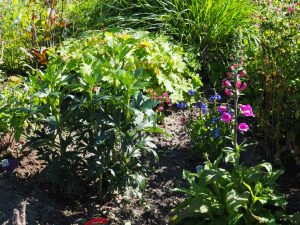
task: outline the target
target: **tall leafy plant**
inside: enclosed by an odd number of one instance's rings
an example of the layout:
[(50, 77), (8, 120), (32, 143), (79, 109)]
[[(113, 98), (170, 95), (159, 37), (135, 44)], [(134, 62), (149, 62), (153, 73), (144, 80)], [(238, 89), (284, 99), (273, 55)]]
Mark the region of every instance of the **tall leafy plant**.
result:
[[(221, 120), (229, 125), (232, 131), (231, 136), (232, 146), (224, 148), (222, 154), (212, 164), (209, 160), (205, 165), (204, 168), (195, 173), (184, 171), (184, 176), (189, 183), (189, 188), (177, 190), (187, 194), (187, 199), (177, 206), (174, 210), (175, 215), (173, 219), (173, 224), (227, 224), (231, 225), (256, 224), (278, 224), (272, 211), (269, 207), (271, 205), (278, 209), (284, 209), (287, 203), (283, 195), (276, 191), (276, 180), (282, 172), (280, 171), (272, 171), (272, 166), (268, 163), (263, 163), (253, 167), (247, 167), (239, 162), (241, 152), (248, 146), (245, 142), (238, 143), (238, 132), (244, 133), (249, 130), (249, 125), (240, 120), (245, 120), (240, 116), (247, 117), (255, 116), (250, 105), (239, 104), (239, 99), (245, 89), (245, 70), (236, 64), (229, 67), (228, 77), (223, 80), (224, 91), (226, 95), (230, 96), (230, 104), (223, 108), (221, 116)], [(231, 165), (232, 169), (225, 169), (220, 166), (221, 161)]]
[[(49, 163), (45, 172), (48, 180), (62, 191), (69, 193), (82, 193), (98, 191), (102, 199), (106, 199), (116, 193), (122, 193), (131, 190), (138, 195), (145, 185), (145, 175), (142, 157), (150, 153), (156, 155), (151, 138), (147, 135), (147, 131), (154, 131), (154, 113), (152, 109), (156, 103), (144, 97), (138, 90), (127, 91), (138, 83), (127, 77), (123, 77), (119, 91), (111, 95), (109, 90), (101, 89), (101, 91), (95, 90), (95, 86), (100, 84), (101, 80), (94, 75), (88, 75), (82, 74), (74, 80), (74, 76), (65, 73), (65, 67), (58, 61), (53, 61), (45, 72), (40, 71), (30, 77), (31, 84), (34, 91), (32, 95), (33, 104), (29, 111), (36, 118), (32, 121), (36, 128), (28, 137), (27, 147), (37, 150), (40, 158)], [(127, 100), (129, 97), (129, 106)]]
[(253, 100), (255, 101), (258, 116), (261, 126), (261, 132), (264, 136), (265, 142), (266, 156), (270, 159), (276, 161), (281, 158), (285, 165), (296, 165), (290, 161), (294, 161), (299, 164), (300, 147), (296, 140), (300, 138), (299, 121), (299, 99), (299, 78), (300, 32), (300, 5), (295, 1), (256, 1), (259, 8), (257, 17), (254, 18), (254, 26), (256, 30), (259, 45), (249, 42), (244, 45), (245, 52), (250, 61), (247, 64), (248, 70), (252, 77), (251, 81), (254, 85), (251, 91)]
[[(25, 134), (25, 130), (28, 126), (29, 114), (23, 109), (29, 106), (30, 104), (29, 90), (28, 86), (24, 85), (24, 81), (19, 77), (15, 76), (11, 76), (5, 83), (0, 86), (1, 93), (0, 96), (0, 122), (1, 120), (0, 129), (0, 134), (2, 139), (0, 148), (0, 152), (9, 150), (14, 148), (14, 144), (20, 140), (21, 136)], [(6, 143), (2, 140), (8, 140)], [(7, 139), (3, 138), (7, 136)]]
[[(156, 39), (148, 37), (144, 32), (101, 33), (97, 32), (86, 36), (79, 40), (70, 40), (63, 43), (56, 54), (52, 54), (51, 59), (45, 71), (38, 70), (30, 76), (31, 98), (31, 106), (26, 108), (32, 115), (34, 128), (28, 136), (27, 146), (38, 151), (38, 156), (47, 162), (47, 167), (44, 172), (49, 181), (62, 191), (80, 194), (90, 192), (98, 192), (101, 199), (105, 200), (117, 193), (139, 195), (144, 187), (148, 161), (152, 156), (157, 157), (152, 139), (148, 132), (162, 132), (156, 125), (156, 114), (153, 110), (158, 104), (157, 100), (151, 99), (150, 90), (158, 92), (166, 89), (172, 94), (174, 99), (184, 97), (184, 89), (191, 87), (185, 75), (191, 74), (182, 58), (181, 48), (172, 46), (161, 37)], [(162, 47), (169, 48), (167, 53)]]

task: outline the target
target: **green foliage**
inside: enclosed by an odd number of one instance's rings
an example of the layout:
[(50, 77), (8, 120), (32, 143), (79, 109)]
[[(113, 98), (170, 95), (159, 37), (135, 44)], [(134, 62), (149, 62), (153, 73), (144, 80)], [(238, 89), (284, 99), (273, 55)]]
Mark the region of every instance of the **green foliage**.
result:
[[(39, 63), (43, 65), (46, 63), (37, 56), (38, 52), (45, 47), (52, 46), (63, 38), (63, 33), (66, 28), (66, 20), (63, 16), (64, 12), (66, 9), (66, 2), (62, 0), (62, 1), (23, 0), (21, 1), (0, 1), (0, 12), (1, 16), (0, 27), (0, 68), (11, 73), (17, 73), (24, 70), (24, 64), (27, 63), (35, 66)], [(34, 52), (33, 48), (37, 49)], [(45, 59), (46, 55), (42, 57)]]
[(155, 125), (156, 115), (153, 110), (158, 104), (157, 100), (146, 97), (149, 88), (158, 92), (167, 90), (171, 93), (174, 99), (181, 99), (191, 85), (186, 77), (195, 75), (187, 71), (187, 66), (183, 59), (182, 49), (167, 42), (164, 37), (152, 38), (143, 32), (124, 32), (120, 33), (98, 33), (88, 35), (79, 40), (70, 40), (65, 42), (58, 49), (56, 54), (52, 54), (46, 71), (39, 71), (29, 77), (31, 104), (27, 109), (30, 113), (31, 122), (34, 126), (28, 137), (27, 146), (38, 151), (38, 156), (49, 164), (44, 172), (51, 182), (62, 191), (80, 194), (97, 191), (103, 200), (117, 193), (139, 195), (145, 184), (145, 178), (149, 154), (158, 158), (154, 150), (155, 146), (149, 133), (154, 132), (164, 133)]
[(203, 100), (200, 104), (200, 102), (196, 103), (197, 108), (201, 108), (199, 112), (199, 116), (194, 117), (190, 117), (190, 121), (188, 121), (188, 128), (189, 134), (191, 138), (192, 150), (193, 150), (192, 154), (195, 154), (195, 156), (203, 155), (207, 155), (211, 161), (215, 161), (220, 154), (222, 148), (226, 146), (228, 143), (226, 136), (230, 133), (229, 126), (220, 120), (220, 114), (217, 108), (217, 100), (211, 101), (211, 102)]
[[(183, 100), (187, 92), (195, 86), (200, 86), (201, 82), (197, 75), (189, 70), (189, 65), (185, 60), (185, 55), (182, 48), (170, 43), (165, 36), (152, 36), (146, 32), (123, 31), (114, 33), (106, 32), (96, 32), (92, 34), (88, 34), (79, 40), (72, 39), (65, 42), (58, 50), (58, 57), (62, 59), (63, 63), (66, 64), (66, 72), (76, 75), (78, 71), (86, 76), (93, 74), (102, 80), (101, 89), (103, 85), (113, 87), (112, 93), (116, 92), (123, 85), (129, 85), (121, 82), (127, 81), (132, 84), (131, 88), (141, 90), (149, 95), (158, 94), (168, 91), (173, 102)], [(144, 81), (134, 85), (135, 80), (129, 80), (139, 76), (139, 81)], [(134, 71), (134, 76), (127, 71)]]
[(287, 203), (282, 195), (275, 190), (275, 182), (282, 171), (272, 171), (272, 166), (267, 163), (260, 164), (254, 167), (249, 167), (239, 166), (230, 171), (218, 167), (221, 157), (213, 163), (208, 162), (203, 169), (197, 173), (193, 173), (185, 171), (183, 172), (184, 178), (189, 182), (189, 187), (185, 189), (175, 189), (178, 191), (185, 193), (187, 197), (184, 202), (178, 205), (174, 210), (175, 216), (173, 217), (172, 224), (211, 224), (219, 225), (270, 224), (274, 225), (277, 224), (272, 212), (268, 207), (272, 205), (284, 209)]
[(132, 28), (139, 28), (146, 29), (150, 31), (162, 32), (172, 36), (178, 41), (182, 42), (188, 49), (192, 49), (201, 59), (200, 63), (205, 69), (209, 68), (211, 71), (210, 79), (214, 77), (219, 78), (219, 72), (223, 66), (223, 62), (230, 58), (235, 40), (235, 33), (238, 28), (250, 26), (251, 18), (250, 16), (254, 8), (251, 0), (245, 0), (170, 0), (166, 1), (160, 0), (119, 0), (113, 1), (109, 0), (97, 1), (99, 2), (91, 1), (87, 2), (96, 2), (81, 10), (85, 10), (88, 15), (86, 21), (87, 27), (94, 29), (119, 27)]
[(299, 114), (300, 94), (300, 84), (299, 80), (300, 68), (299, 64), (300, 54), (300, 5), (293, 1), (260, 1), (256, 4), (260, 7), (254, 20), (254, 25), (256, 32), (257, 40), (257, 44), (250, 42), (244, 44), (245, 53), (249, 60), (247, 67), (254, 87), (251, 91), (257, 110), (257, 116), (260, 121), (261, 129), (266, 141), (266, 151), (267, 155), (270, 159), (279, 158), (282, 152), (284, 160), (289, 160), (287, 156), (292, 156), (299, 162), (300, 147), (296, 140), (300, 139), (300, 119)]
[(5, 83), (0, 86), (1, 93), (0, 96), (0, 133), (1, 137), (2, 137), (8, 134), (9, 136), (9, 141), (3, 146), (1, 146), (0, 152), (7, 149), (12, 144), (14, 140), (18, 142), (21, 136), (25, 133), (25, 129), (28, 125), (28, 113), (21, 109), (28, 106), (30, 102), (30, 99), (28, 95), (28, 86), (24, 85), (22, 79), (15, 76), (11, 76)]
[(113, 15), (113, 8), (109, 13), (104, 7), (106, 3), (110, 3), (114, 1), (110, 0), (88, 0), (84, 1), (78, 0), (73, 0), (73, 4), (70, 5), (69, 8), (67, 16), (69, 19), (73, 24), (72, 34), (73, 35), (80, 35), (82, 32), (90, 30), (99, 30), (103, 28), (104, 28), (103, 21), (104, 20), (108, 18), (112, 13)]
[[(53, 59), (45, 72), (38, 71), (35, 75), (30, 76), (32, 105), (29, 111), (35, 119), (31, 121), (36, 127), (29, 137), (26, 145), (38, 151), (39, 157), (48, 163), (46, 174), (49, 179), (55, 186), (68, 193), (82, 193), (98, 191), (102, 199), (109, 198), (112, 194), (132, 191), (136, 194), (145, 187), (145, 156), (151, 154), (157, 157), (154, 150), (155, 146), (147, 133), (155, 124), (155, 115), (151, 108), (157, 104), (143, 96), (136, 87), (141, 87), (145, 84), (140, 80), (141, 76), (135, 71), (124, 71), (125, 74), (112, 74), (118, 77), (118, 88), (112, 89), (102, 85), (102, 73), (86, 73), (84, 69), (75, 75), (68, 73), (66, 69), (69, 65), (64, 64), (60, 59)], [(101, 90), (95, 90), (95, 86), (101, 86)]]

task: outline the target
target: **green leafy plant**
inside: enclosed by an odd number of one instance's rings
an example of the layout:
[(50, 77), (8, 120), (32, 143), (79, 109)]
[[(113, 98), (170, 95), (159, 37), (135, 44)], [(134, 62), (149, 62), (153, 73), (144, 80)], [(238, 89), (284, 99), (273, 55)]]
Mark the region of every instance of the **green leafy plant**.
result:
[(134, 76), (125, 71), (134, 71), (145, 83), (131, 86), (132, 90), (139, 89), (149, 96), (166, 92), (170, 93), (173, 102), (183, 100), (187, 92), (195, 86), (201, 86), (201, 81), (197, 74), (193, 73), (185, 59), (185, 55), (182, 48), (169, 42), (165, 36), (153, 36), (146, 32), (122, 31), (124, 32), (95, 32), (91, 34), (87, 34), (80, 40), (71, 39), (65, 42), (58, 50), (59, 54), (53, 57), (59, 57), (66, 65), (66, 69), (68, 73), (76, 74), (78, 70), (87, 76), (94, 74), (102, 79), (103, 83), (101, 86), (105, 85), (110, 86), (114, 89), (112, 93), (116, 92), (125, 80), (122, 78), (133, 79)]
[(300, 87), (299, 78), (300, 32), (300, 5), (295, 1), (256, 1), (259, 8), (256, 18), (253, 18), (253, 26), (256, 30), (257, 42), (252, 42), (244, 43), (244, 47), (245, 55), (249, 60), (247, 64), (247, 70), (251, 74), (253, 86), (251, 90), (251, 97), (255, 103), (257, 110), (257, 114), (260, 124), (260, 131), (264, 138), (265, 142), (265, 152), (267, 157), (271, 160), (278, 161), (279, 159), (288, 167), (296, 163), (300, 163), (299, 159), (300, 149), (296, 140), (300, 138), (299, 121), (299, 108), (300, 98), (299, 93)]
[[(38, 156), (48, 163), (45, 173), (50, 182), (62, 191), (80, 194), (98, 191), (100, 199), (105, 200), (118, 193), (127, 195), (132, 194), (140, 196), (141, 191), (144, 187), (148, 161), (151, 159), (151, 155), (157, 158), (153, 142), (148, 132), (158, 132), (163, 133), (156, 125), (156, 114), (153, 110), (159, 102), (151, 98), (150, 89), (159, 92), (166, 89), (171, 92), (174, 98), (183, 98), (184, 92), (190, 85), (184, 75), (190, 74), (181, 56), (181, 49), (163, 41), (163, 36), (156, 39), (148, 37), (147, 33), (140, 32), (134, 33), (98, 33), (85, 36), (79, 40), (70, 40), (64, 43), (51, 58), (47, 68), (44, 72), (40, 70), (29, 76), (31, 91), (31, 106), (26, 110), (30, 112), (33, 128), (24, 147), (29, 147), (38, 151)], [(160, 74), (153, 72), (161, 70)]]
[(28, 127), (28, 122), (29, 116), (27, 112), (22, 109), (26, 107), (30, 104), (30, 99), (28, 95), (29, 91), (27, 87), (21, 77), (11, 76), (5, 83), (1, 85), (0, 104), (0, 130), (1, 138), (8, 137), (8, 143), (2, 143), (2, 146), (0, 147), (0, 151), (6, 151), (13, 148), (13, 143), (18, 142), (22, 135), (24, 135), (26, 127)]
[(205, 167), (197, 173), (193, 173), (186, 171), (183, 172), (184, 178), (189, 182), (189, 188), (185, 189), (175, 189), (178, 191), (185, 193), (188, 197), (172, 211), (177, 215), (173, 217), (173, 224), (220, 224), (276, 224), (271, 210), (266, 206), (273, 205), (284, 208), (287, 203), (283, 195), (275, 191), (274, 188), (276, 185), (275, 181), (281, 173), (281, 171), (273, 172), (269, 163), (264, 163), (254, 167), (250, 167), (240, 166), (231, 171), (219, 168), (220, 159), (212, 163), (206, 163)]
[(220, 108), (222, 108), (221, 100), (221, 96), (217, 93), (210, 96), (209, 99), (201, 99), (197, 101), (195, 105), (198, 109), (197, 116), (190, 116), (190, 119), (187, 124), (188, 129), (191, 139), (191, 143), (193, 150), (193, 154), (198, 155), (207, 155), (211, 161), (215, 161), (220, 154), (222, 148), (226, 146), (226, 137), (229, 133), (228, 127), (225, 123), (220, 120)]
[[(235, 64), (230, 66), (227, 75), (228, 77), (223, 80), (224, 92), (231, 98), (233, 107), (233, 112), (231, 113), (227, 104), (222, 110), (221, 120), (231, 126), (231, 135), (232, 147), (225, 147), (217, 160), (212, 163), (208, 160), (203, 168), (196, 173), (192, 173), (184, 171), (184, 177), (189, 181), (189, 187), (184, 189), (176, 189), (187, 194), (186, 200), (177, 206), (174, 210), (175, 215), (172, 220), (174, 224), (228, 224), (232, 225), (253, 224), (277, 224), (271, 205), (275, 211), (284, 209), (287, 203), (283, 195), (276, 191), (276, 179), (281, 175), (282, 171), (272, 171), (272, 166), (268, 163), (263, 163), (250, 168), (242, 165), (239, 161), (241, 152), (248, 146), (245, 142), (238, 143), (237, 132), (243, 133), (248, 131), (249, 127), (246, 123), (240, 122), (240, 115), (246, 117), (250, 117), (254, 116), (250, 105), (238, 104), (239, 98), (243, 93), (247, 86), (245, 79), (246, 73), (241, 66)], [(222, 168), (220, 164), (224, 162), (230, 166), (230, 169)]]
[[(123, 193), (131, 188), (136, 195), (145, 186), (145, 167), (142, 158), (149, 153), (156, 155), (152, 141), (147, 132), (158, 130), (153, 128), (155, 116), (152, 110), (156, 103), (146, 98), (136, 89), (128, 93), (137, 83), (132, 81), (137, 81), (139, 77), (122, 77), (122, 83), (119, 87), (119, 91), (111, 95), (109, 89), (102, 88), (99, 92), (94, 89), (95, 85), (100, 85), (101, 79), (95, 75), (79, 74), (74, 80), (74, 76), (65, 73), (65, 66), (57, 61), (53, 61), (45, 72), (38, 71), (36, 75), (30, 76), (31, 85), (34, 91), (32, 95), (33, 106), (28, 110), (35, 118), (33, 122), (36, 128), (30, 135), (25, 147), (30, 147), (37, 150), (40, 158), (48, 162), (46, 174), (50, 181), (61, 190), (70, 193), (86, 193), (86, 191), (98, 191), (102, 199), (106, 199), (116, 193)], [(129, 97), (129, 106), (127, 101)]]

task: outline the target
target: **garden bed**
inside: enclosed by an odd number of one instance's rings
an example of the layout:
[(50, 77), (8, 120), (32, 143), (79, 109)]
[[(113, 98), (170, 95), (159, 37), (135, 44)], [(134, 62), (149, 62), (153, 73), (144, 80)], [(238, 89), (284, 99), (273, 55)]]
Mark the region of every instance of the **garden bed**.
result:
[[(45, 181), (42, 175), (42, 171), (45, 166), (43, 162), (37, 160), (36, 155), (34, 151), (27, 155), (21, 156), (22, 159), (19, 167), (14, 174), (6, 174), (0, 178), (0, 191), (1, 195), (0, 208), (0, 224), (11, 224), (13, 215), (13, 210), (19, 208), (22, 201), (27, 201), (26, 215), (28, 224), (81, 224), (89, 218), (100, 216), (108, 217), (112, 222), (112, 224), (124, 224), (125, 221), (129, 221), (135, 225), (163, 225), (168, 224), (169, 219), (172, 215), (171, 210), (180, 202), (184, 200), (184, 195), (171, 191), (176, 187), (185, 186), (185, 182), (182, 178), (182, 169), (193, 171), (198, 160), (192, 159), (188, 147), (189, 139), (183, 124), (185, 118), (189, 115), (188, 111), (184, 112), (180, 111), (165, 118), (162, 125), (172, 136), (172, 138), (168, 138), (158, 135), (154, 138), (158, 147), (159, 161), (154, 167), (149, 176), (147, 188), (144, 193), (142, 200), (132, 199), (126, 203), (120, 198), (113, 202), (109, 202), (103, 205), (96, 203), (93, 199), (89, 199), (72, 202), (68, 200), (62, 199), (52, 191)], [(300, 185), (296, 180), (294, 174), (285, 173), (280, 179), (280, 188), (287, 196), (289, 201), (288, 210), (291, 214), (300, 210)]]

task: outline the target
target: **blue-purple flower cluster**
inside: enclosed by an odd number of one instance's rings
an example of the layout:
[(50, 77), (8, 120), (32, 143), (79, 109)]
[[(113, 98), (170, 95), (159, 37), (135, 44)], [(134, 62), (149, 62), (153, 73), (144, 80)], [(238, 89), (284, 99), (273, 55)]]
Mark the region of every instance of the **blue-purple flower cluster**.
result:
[(221, 96), (217, 93), (215, 93), (215, 95), (210, 96), (209, 101), (209, 102), (213, 103), (212, 102), (221, 100)]
[(208, 110), (208, 106), (205, 102), (199, 103), (197, 101), (196, 106), (196, 108), (201, 108), (203, 114), (206, 114)]
[(183, 102), (180, 102), (176, 104), (176, 108), (180, 109), (184, 109), (187, 108), (187, 104)]
[(220, 129), (219, 127), (216, 127), (216, 129), (212, 131), (212, 135), (214, 139), (218, 139), (220, 135), (219, 133)]

